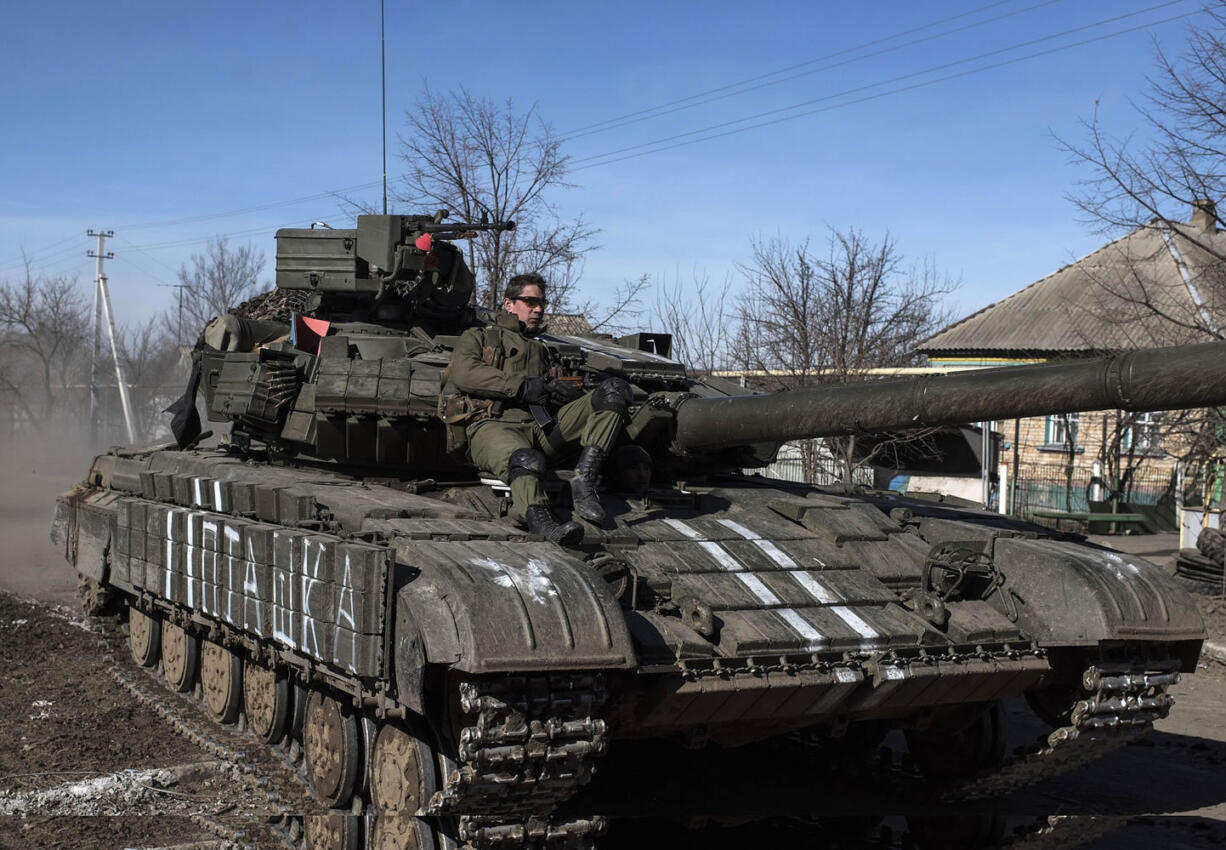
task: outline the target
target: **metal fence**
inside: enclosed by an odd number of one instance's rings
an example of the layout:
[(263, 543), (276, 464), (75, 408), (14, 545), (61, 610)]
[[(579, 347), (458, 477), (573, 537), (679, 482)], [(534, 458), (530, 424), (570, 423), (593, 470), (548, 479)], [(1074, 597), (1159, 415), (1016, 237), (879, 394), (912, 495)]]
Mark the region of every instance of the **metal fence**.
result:
[[(1070, 479), (1065, 464), (1027, 464), (1019, 469), (1014, 485), (1013, 515), (1032, 520), (1034, 510), (1085, 512), (1093, 510), (1091, 503), (1095, 481), (1090, 470), (1082, 467), (1074, 468)], [(1142, 469), (1131, 474), (1128, 486), (1120, 498), (1123, 503), (1135, 506), (1153, 506), (1170, 503), (1172, 520), (1174, 522), (1174, 483), (1170, 471)]]
[[(783, 445), (778, 452), (775, 462), (764, 468), (747, 471), (782, 480), (824, 486), (839, 484), (843, 481), (840, 462), (827, 452), (821, 450), (815, 459), (816, 467), (812, 480), (806, 481), (803, 459), (800, 448), (795, 444), (789, 443)], [(853, 483), (871, 487), (873, 480), (873, 472), (871, 467), (864, 466), (853, 470), (852, 477)]]

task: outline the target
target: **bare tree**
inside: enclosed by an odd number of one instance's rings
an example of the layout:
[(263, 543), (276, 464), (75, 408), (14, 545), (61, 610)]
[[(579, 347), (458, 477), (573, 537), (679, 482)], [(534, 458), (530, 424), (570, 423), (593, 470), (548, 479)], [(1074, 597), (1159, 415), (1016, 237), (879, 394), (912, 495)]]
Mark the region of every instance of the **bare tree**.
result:
[[(953, 284), (939, 278), (930, 264), (906, 268), (889, 234), (876, 244), (854, 228), (842, 232), (831, 228), (826, 253), (820, 257), (811, 252), (807, 241), (795, 247), (780, 238), (754, 241), (752, 262), (739, 267), (747, 284), (737, 303), (738, 326), (732, 354), (742, 367), (757, 372), (768, 385), (780, 389), (865, 380), (873, 368), (903, 366), (917, 362), (916, 346), (950, 319), (940, 300), (953, 289)], [(850, 484), (853, 469), (886, 454), (898, 441), (878, 438), (858, 444), (856, 436), (826, 439), (827, 448), (840, 460), (844, 480)], [(802, 460), (807, 476), (816, 469), (818, 447), (810, 441), (801, 444)], [(899, 439), (913, 440), (925, 436), (910, 434)]]
[(88, 311), (76, 280), (71, 278), (36, 276), (27, 262), (23, 281), (16, 284), (0, 283), (0, 388), (10, 400), (17, 418), (24, 419), (35, 429), (48, 429), (64, 406), (68, 388), (81, 364), (88, 332)]
[(592, 249), (595, 230), (581, 218), (563, 221), (550, 201), (551, 192), (568, 187), (565, 178), (567, 159), (549, 125), (539, 119), (534, 107), (519, 112), (510, 98), (502, 104), (473, 96), (464, 89), (438, 96), (427, 87), (415, 107), (407, 113), (408, 131), (401, 141), (407, 171), (404, 177), (405, 193), (399, 200), (413, 205), (445, 208), (462, 220), (516, 221), (517, 230), (482, 233), (468, 243), (468, 260), (478, 278), (477, 303), (494, 310), (506, 280), (517, 273), (538, 272), (551, 279), (555, 304), (565, 308), (571, 294), (583, 254)]
[[(1076, 165), (1089, 172), (1070, 199), (1098, 231), (1114, 235), (1142, 229), (1154, 231), (1162, 237), (1157, 254), (1178, 253), (1196, 280), (1190, 282), (1203, 309), (1172, 309), (1171, 301), (1149, 272), (1150, 257), (1129, 255), (1115, 258), (1128, 272), (1099, 281), (1117, 303), (1132, 307), (1126, 314), (1160, 318), (1172, 337), (1222, 338), (1224, 329), (1217, 319), (1226, 305), (1226, 241), (1215, 237), (1222, 222), (1215, 203), (1226, 196), (1226, 112), (1226, 3), (1189, 28), (1183, 53), (1175, 58), (1155, 44), (1155, 67), (1141, 101), (1133, 106), (1146, 132), (1120, 139), (1112, 136), (1104, 128), (1097, 110), (1084, 124), (1084, 141), (1057, 140)], [(1189, 210), (1197, 209), (1196, 227), (1183, 226)]]
[[(211, 318), (223, 313), (255, 295), (259, 290), (258, 278), (264, 267), (264, 254), (249, 244), (235, 249), (230, 247), (225, 237), (210, 241), (204, 254), (192, 254), (190, 268), (184, 263), (177, 275), (182, 287), (182, 320), (187, 339), (193, 338)], [(177, 301), (175, 307), (164, 314), (164, 324), (167, 330), (176, 335), (179, 319), (179, 307)]]
[(149, 441), (167, 430), (169, 419), (163, 411), (182, 389), (183, 379), (179, 374), (180, 348), (172, 334), (167, 330), (165, 316), (155, 316), (142, 323), (121, 329), (118, 340), (125, 378), (129, 382), (138, 440)]
[(729, 301), (734, 281), (733, 274), (728, 274), (720, 285), (713, 285), (708, 272), (693, 270), (689, 286), (684, 285), (678, 272), (670, 283), (666, 275), (661, 279), (656, 290), (655, 314), (662, 328), (673, 336), (673, 356), (699, 372), (708, 372), (728, 367), (731, 358), (730, 347), (734, 331), (729, 309)]

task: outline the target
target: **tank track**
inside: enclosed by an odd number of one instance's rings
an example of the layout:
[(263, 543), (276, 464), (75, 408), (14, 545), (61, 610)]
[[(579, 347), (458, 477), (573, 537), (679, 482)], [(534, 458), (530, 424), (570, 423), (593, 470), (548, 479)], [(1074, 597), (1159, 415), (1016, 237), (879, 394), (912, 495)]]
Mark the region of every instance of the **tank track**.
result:
[[(585, 850), (608, 828), (606, 818), (550, 818), (548, 813), (588, 782), (595, 768), (592, 760), (607, 750), (605, 721), (591, 718), (607, 698), (602, 675), (587, 673), (489, 676), (459, 683), (460, 707), (467, 714), (475, 715), (473, 724), (460, 729), (458, 759), (449, 759), (444, 784), (422, 815), (457, 815), (462, 848), (547, 848)], [(292, 787), (324, 809), (310, 789), (298, 748), (270, 747), (236, 728), (196, 722), (190, 715), (204, 709), (197, 698), (168, 690), (153, 669), (140, 668), (128, 660), (122, 636), (112, 624), (96, 619), (109, 672), (115, 680), (167, 722), (180, 735), (233, 767), (237, 777), (265, 802), (273, 817), (287, 822), (278, 832), (287, 847), (299, 847), (302, 831), (287, 823), (298, 816), (273, 788)], [(201, 826), (225, 841), (244, 847), (242, 833), (219, 820), (202, 817)], [(251, 748), (269, 755), (261, 769), (275, 771), (272, 777), (257, 776), (247, 754)]]
[[(573, 795), (590, 780), (594, 767), (592, 760), (607, 750), (606, 722), (591, 717), (604, 703), (606, 696), (603, 675), (587, 673), (563, 674), (551, 673), (468, 680), (460, 684), (460, 707), (466, 714), (475, 715), (475, 722), (459, 730), (457, 759), (447, 765), (443, 788), (432, 797), (427, 810), (429, 814), (460, 814), (460, 838), (473, 847), (590, 847), (593, 838), (604, 833), (608, 825), (604, 817), (557, 819), (541, 818)], [(505, 816), (521, 816), (509, 822)]]
[(436, 793), (429, 804), (429, 814), (499, 814), (519, 812), (538, 814), (549, 810), (575, 793), (593, 775), (592, 759), (607, 751), (606, 723), (591, 716), (605, 702), (604, 678), (598, 674), (514, 674), (504, 678), (466, 681), (460, 685), (461, 707), (466, 714), (476, 714), (475, 723), (459, 730), (458, 765), (447, 772), (444, 789)]
[(1166, 717), (1173, 702), (1166, 689), (1179, 681), (1178, 662), (1169, 661), (1156, 664), (1147, 663), (1144, 669), (1134, 669), (1131, 665), (1103, 663), (1089, 667), (1082, 676), (1082, 685), (1091, 695), (1076, 702), (1070, 712), (1071, 723), (1056, 729), (1040, 740), (1034, 749), (1021, 752), (969, 782), (944, 790), (940, 800), (979, 799), (1007, 794), (1092, 761), (1147, 734), (1156, 720)]
[[(226, 763), (235, 778), (265, 805), (272, 818), (284, 820), (290, 816), (290, 807), (275, 789), (287, 784), (297, 788), (304, 795), (313, 799), (310, 789), (298, 771), (284, 758), (260, 765), (263, 770), (273, 769), (276, 775), (271, 778), (258, 775), (248, 756), (248, 747), (266, 748), (242, 731), (207, 722), (207, 732), (191, 715), (203, 709), (194, 698), (167, 690), (153, 669), (141, 669), (127, 659), (121, 636), (113, 624), (91, 617), (101, 636), (100, 643), (110, 675), (138, 701), (156, 713), (180, 736)], [(248, 842), (246, 833), (219, 818), (203, 814), (193, 814), (191, 821), (231, 847), (252, 850), (258, 846)]]
[[(572, 797), (592, 777), (596, 759), (609, 748), (605, 722), (594, 717), (607, 699), (603, 675), (590, 673), (542, 673), (476, 677), (458, 682), (459, 703), (468, 723), (458, 729), (456, 757), (444, 759), (443, 785), (420, 815), (455, 816), (461, 848), (550, 848), (554, 850), (588, 850), (609, 828), (607, 817), (550, 818), (549, 812)], [(1172, 660), (1139, 665), (1103, 662), (1087, 667), (1081, 680), (1087, 694), (1070, 708), (1070, 723), (1052, 731), (1033, 746), (971, 779), (935, 788), (913, 769), (886, 758), (877, 763), (880, 779), (896, 790), (944, 803), (1006, 795), (1086, 763), (1147, 734), (1155, 721), (1166, 716), (1173, 702), (1166, 689), (1179, 681), (1178, 663)], [(109, 670), (116, 680), (166, 720), (182, 736), (235, 767), (235, 775), (286, 822), (296, 817), (274, 789), (287, 782), (314, 800), (301, 766), (284, 747), (267, 747), (240, 731), (207, 722), (208, 732), (187, 715), (201, 708), (193, 698), (168, 691), (155, 673), (129, 662), (114, 625), (97, 620)], [(1028, 849), (1076, 847), (1119, 825), (1121, 818), (1045, 817), (997, 846)], [(200, 815), (199, 826), (233, 846), (247, 847), (244, 834), (221, 820)], [(275, 777), (257, 777), (246, 755), (250, 746), (276, 757)], [(293, 828), (279, 830), (287, 846), (298, 847)]]

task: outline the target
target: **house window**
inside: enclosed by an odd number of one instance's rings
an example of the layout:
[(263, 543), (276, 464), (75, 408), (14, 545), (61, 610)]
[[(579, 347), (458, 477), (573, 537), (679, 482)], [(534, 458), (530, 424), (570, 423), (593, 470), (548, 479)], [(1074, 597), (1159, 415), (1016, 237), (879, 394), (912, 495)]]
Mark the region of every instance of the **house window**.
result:
[(1079, 412), (1049, 416), (1047, 420), (1046, 433), (1046, 445), (1063, 447), (1068, 445), (1077, 446), (1077, 438), (1079, 426)]
[(1125, 452), (1141, 454), (1159, 453), (1161, 449), (1160, 438), (1161, 412), (1147, 412), (1132, 415), (1131, 425), (1123, 432), (1121, 443), (1121, 449)]

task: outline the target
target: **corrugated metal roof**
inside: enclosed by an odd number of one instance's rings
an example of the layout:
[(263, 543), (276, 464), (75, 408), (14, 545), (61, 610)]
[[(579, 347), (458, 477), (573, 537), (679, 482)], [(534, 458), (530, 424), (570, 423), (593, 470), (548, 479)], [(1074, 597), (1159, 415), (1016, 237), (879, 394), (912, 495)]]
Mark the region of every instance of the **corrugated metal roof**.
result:
[[(1226, 327), (1221, 281), (1222, 268), (1209, 262), (1206, 252), (1189, 240), (1195, 234), (1190, 225), (1175, 225), (1165, 232), (1156, 224), (1144, 226), (948, 327), (922, 343), (917, 350), (928, 355), (982, 354), (1045, 355), (1102, 352), (1180, 343), (1204, 338), (1193, 329), (1203, 323), (1176, 258), (1181, 257), (1191, 282), (1220, 326)], [(1226, 255), (1226, 230), (1198, 236)]]

